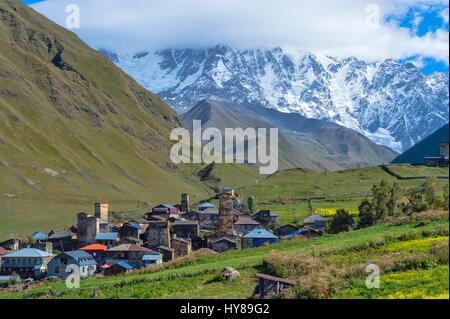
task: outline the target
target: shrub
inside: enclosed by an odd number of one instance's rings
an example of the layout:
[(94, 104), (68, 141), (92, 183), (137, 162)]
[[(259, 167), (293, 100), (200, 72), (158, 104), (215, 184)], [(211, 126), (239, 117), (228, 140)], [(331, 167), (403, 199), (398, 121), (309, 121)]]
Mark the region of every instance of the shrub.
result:
[(344, 209), (339, 209), (336, 214), (331, 220), (329, 227), (329, 232), (334, 234), (342, 232), (351, 230), (352, 227), (354, 222), (353, 217)]

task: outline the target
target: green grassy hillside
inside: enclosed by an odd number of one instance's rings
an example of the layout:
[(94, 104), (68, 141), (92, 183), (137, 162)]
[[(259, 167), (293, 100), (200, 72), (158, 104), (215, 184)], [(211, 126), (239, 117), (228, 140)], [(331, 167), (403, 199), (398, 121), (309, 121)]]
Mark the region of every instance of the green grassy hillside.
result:
[[(168, 139), (172, 128), (182, 125), (175, 112), (154, 94), (148, 92), (101, 54), (90, 48), (73, 33), (55, 24), (17, 0), (5, 0), (0, 2), (0, 240), (14, 235), (25, 237), (38, 229), (45, 232), (58, 228), (68, 227), (75, 222), (75, 214), (81, 211), (92, 211), (92, 204), (96, 201), (108, 201), (114, 211), (136, 208), (153, 205), (163, 202), (177, 202), (181, 193), (189, 193), (200, 198), (211, 197), (212, 190), (200, 183), (187, 178), (190, 172), (179, 171), (169, 158), (169, 152), (173, 142)], [(239, 175), (244, 175), (241, 168)], [(191, 171), (198, 168), (190, 167)]]
[[(402, 217), (390, 223), (386, 223), (354, 231), (305, 240), (285, 240), (277, 244), (207, 256), (194, 255), (169, 263), (124, 275), (83, 280), (80, 289), (68, 289), (61, 281), (33, 285), (25, 291), (16, 293), (5, 291), (0, 292), (0, 298), (185, 298), (189, 299), (206, 298), (235, 298), (248, 299), (252, 294), (256, 283), (255, 272), (262, 272), (296, 280), (300, 283), (295, 290), (286, 291), (285, 298), (398, 298), (448, 298), (448, 213), (429, 212), (411, 217)], [(380, 289), (367, 289), (364, 284), (368, 274), (365, 270), (368, 264), (376, 264), (380, 267), (381, 283)], [(241, 273), (233, 283), (222, 280), (217, 276), (224, 267), (233, 267)], [(427, 219), (427, 223), (420, 222)]]
[[(372, 186), (379, 183), (383, 179), (391, 183), (395, 181), (404, 189), (417, 188), (423, 184), (424, 180), (398, 180), (394, 177), (388, 174), (381, 167), (368, 167), (366, 168), (350, 169), (333, 172), (320, 172), (303, 169), (296, 169), (280, 171), (252, 185), (244, 187), (240, 190), (243, 196), (253, 196), (257, 199), (262, 200), (286, 200), (291, 199), (324, 196), (329, 198), (334, 197), (353, 197), (366, 196), (370, 191)], [(407, 170), (409, 174), (415, 176), (436, 176), (436, 172), (441, 176), (448, 176), (448, 169), (442, 168), (431, 168), (420, 166), (411, 167)], [(448, 180), (438, 180), (438, 184), (442, 187), (450, 182)], [(393, 166), (394, 171), (397, 166)]]

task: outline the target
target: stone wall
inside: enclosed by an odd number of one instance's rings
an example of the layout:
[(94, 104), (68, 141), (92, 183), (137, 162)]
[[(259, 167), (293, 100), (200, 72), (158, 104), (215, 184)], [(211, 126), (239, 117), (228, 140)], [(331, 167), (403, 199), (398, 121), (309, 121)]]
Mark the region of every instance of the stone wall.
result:
[(146, 232), (147, 244), (148, 248), (154, 248), (160, 246), (165, 246), (170, 248), (170, 242), (169, 223), (166, 221), (150, 221)]

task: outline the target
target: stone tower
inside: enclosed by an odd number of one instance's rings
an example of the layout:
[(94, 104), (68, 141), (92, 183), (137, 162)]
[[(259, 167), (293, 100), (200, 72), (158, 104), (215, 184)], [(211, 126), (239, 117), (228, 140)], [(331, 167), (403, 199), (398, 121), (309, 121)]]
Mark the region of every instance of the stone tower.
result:
[(159, 246), (164, 246), (170, 248), (170, 241), (169, 222), (165, 221), (150, 221), (146, 232), (148, 244), (148, 248), (155, 248)]
[(181, 212), (189, 212), (189, 195), (187, 194), (182, 194), (181, 197)]
[(219, 205), (219, 214), (217, 230), (220, 231), (231, 234), (233, 234), (234, 227), (233, 222), (233, 214), (232, 216), (233, 203), (231, 194), (227, 193), (222, 193), (224, 194), (219, 195), (220, 200)]
[(443, 143), (441, 143), (440, 146), (440, 156), (443, 157), (449, 157), (449, 143), (447, 142)]
[(102, 221), (108, 222), (109, 217), (108, 215), (108, 211), (109, 205), (106, 203), (95, 203), (95, 217), (99, 218)]
[(77, 224), (78, 228), (77, 237), (78, 241), (84, 243), (84, 244), (91, 243), (95, 242), (95, 238), (99, 230), (99, 224), (100, 220), (96, 217), (90, 215), (86, 213), (79, 213), (77, 216)]

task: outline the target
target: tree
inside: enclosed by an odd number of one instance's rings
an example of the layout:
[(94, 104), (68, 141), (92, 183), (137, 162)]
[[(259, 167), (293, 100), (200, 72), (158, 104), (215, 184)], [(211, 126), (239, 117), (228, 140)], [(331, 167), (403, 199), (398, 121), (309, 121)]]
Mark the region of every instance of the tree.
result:
[(256, 206), (255, 201), (253, 197), (253, 196), (249, 197), (248, 196), (247, 202), (248, 206), (248, 210), (253, 213), (256, 211)]
[(428, 177), (423, 185), (423, 193), (425, 198), (425, 202), (427, 205), (427, 209), (432, 209), (436, 208), (440, 204), (437, 202), (439, 202), (437, 194), (437, 184), (435, 179), (431, 177)]
[(407, 191), (405, 195), (408, 201), (408, 202), (404, 207), (404, 212), (420, 212), (426, 210), (426, 205), (423, 201), (422, 195), (417, 191), (413, 189), (411, 189)]
[(390, 188), (389, 186), (389, 198), (387, 202), (388, 214), (390, 216), (396, 217), (400, 215), (402, 213), (400, 204), (402, 196), (402, 192), (398, 183), (394, 183)]
[(444, 192), (442, 198), (442, 208), (448, 211), (449, 209), (449, 184), (447, 184), (444, 189)]
[(369, 200), (365, 199), (359, 206), (358, 211), (359, 209), (359, 221), (358, 226), (361, 228), (370, 226), (374, 225), (376, 221), (376, 217), (373, 206), (372, 205), (369, 201)]
[(341, 209), (337, 210), (336, 215), (332, 218), (330, 223), (329, 228), (330, 233), (334, 233), (334, 234), (350, 230), (352, 228), (354, 221), (352, 216), (344, 209)]
[(388, 202), (390, 198), (390, 192), (389, 187), (386, 181), (382, 180), (379, 185), (374, 185), (372, 188), (373, 197), (372, 201), (372, 205), (376, 213), (376, 219), (379, 220), (387, 218), (389, 214)]

